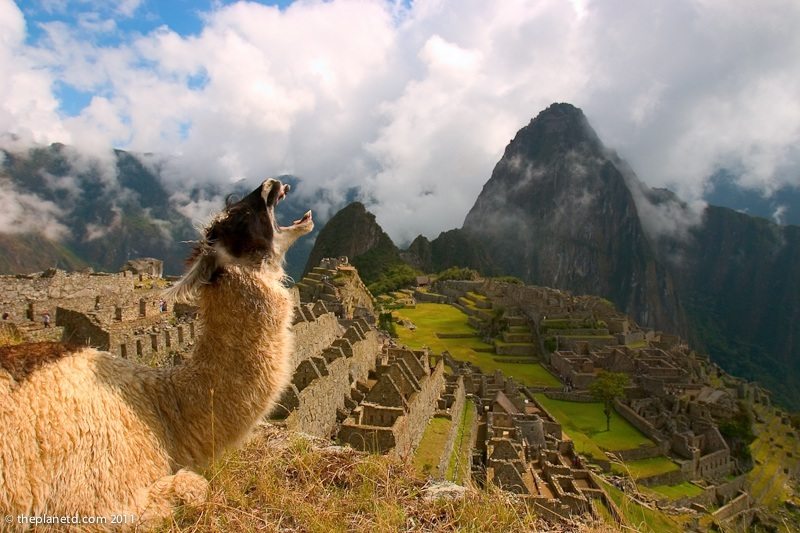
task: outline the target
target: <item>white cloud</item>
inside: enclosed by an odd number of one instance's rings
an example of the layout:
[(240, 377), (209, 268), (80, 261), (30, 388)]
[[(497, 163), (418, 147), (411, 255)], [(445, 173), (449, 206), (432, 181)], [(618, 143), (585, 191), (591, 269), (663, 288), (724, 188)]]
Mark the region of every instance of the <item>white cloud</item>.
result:
[(65, 236), (68, 232), (66, 226), (59, 221), (64, 212), (54, 203), (40, 198), (35, 195), (18, 191), (9, 180), (0, 178), (0, 226), (4, 233), (41, 233), (50, 239), (57, 240)]
[(778, 224), (783, 224), (785, 215), (787, 208), (785, 205), (778, 205), (772, 215), (773, 220)]
[[(618, 1), (418, 0), (410, 4), (364, 0), (299, 1), (282, 10), (256, 3), (219, 4), (204, 15), (202, 32), (185, 38), (164, 27), (147, 34), (122, 38), (121, 44), (100, 46), (95, 34), (120, 30), (109, 10), (95, 3), (49, 1), (40, 8), (57, 12), (71, 6), (85, 10), (82, 29), (49, 22), (36, 46), (27, 45), (24, 14), (9, 0), (0, 0), (0, 132), (11, 132), (24, 141), (62, 141), (101, 156), (111, 145), (165, 155), (161, 163), (177, 192), (202, 182), (222, 183), (292, 172), (326, 193), (316, 207), (325, 210), (356, 185), (393, 238), (405, 242), (421, 232), (431, 236), (460, 225), (508, 141), (533, 116), (553, 101), (568, 101), (582, 108), (606, 145), (619, 151), (648, 185), (671, 187), (694, 206), (706, 190), (706, 177), (721, 165), (739, 172), (741, 184), (768, 193), (785, 184), (798, 185), (800, 162), (800, 66), (793, 51), (800, 50), (800, 5), (791, 0), (684, 0), (634, 3)], [(94, 95), (78, 116), (64, 116), (54, 95), (55, 81)], [(144, 9), (140, 0), (116, 3), (116, 17), (133, 17)], [(208, 207), (201, 201), (185, 209), (197, 214)]]

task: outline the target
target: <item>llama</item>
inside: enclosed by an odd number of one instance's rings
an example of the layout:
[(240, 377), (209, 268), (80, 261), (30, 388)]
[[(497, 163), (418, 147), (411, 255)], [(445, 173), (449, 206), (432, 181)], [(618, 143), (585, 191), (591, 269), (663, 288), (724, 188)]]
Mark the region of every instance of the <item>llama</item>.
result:
[(207, 481), (197, 472), (225, 450), (240, 445), (257, 423), (270, 411), (290, 378), (292, 299), (284, 284), (283, 258), (295, 240), (313, 229), (311, 210), (289, 227), (279, 227), (275, 221), (274, 206), (289, 192), (289, 186), (271, 178), (239, 202), (230, 204), (212, 221), (194, 252), (188, 272), (172, 288), (168, 296), (181, 301), (197, 300), (203, 327), (192, 357), (178, 367), (151, 369), (91, 348), (52, 343), (38, 343), (0, 349), (0, 501), (0, 515), (131, 516), (144, 520), (169, 514), (175, 504), (203, 502), (207, 492)]

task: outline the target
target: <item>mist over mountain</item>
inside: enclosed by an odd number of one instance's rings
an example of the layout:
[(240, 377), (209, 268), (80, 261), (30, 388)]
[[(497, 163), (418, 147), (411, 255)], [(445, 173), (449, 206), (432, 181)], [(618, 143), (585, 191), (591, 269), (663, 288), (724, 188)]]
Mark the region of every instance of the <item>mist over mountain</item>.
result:
[(637, 212), (637, 205), (625, 177), (588, 123), (582, 112), (569, 104), (554, 104), (521, 129), (510, 143), (466, 218), (462, 230), (488, 252), (496, 270), (536, 284), (568, 289), (578, 293), (597, 294), (609, 298), (643, 324), (681, 333), (685, 328), (683, 312), (676, 298), (672, 277), (658, 262)]
[(783, 186), (774, 190), (770, 195), (765, 195), (758, 191), (737, 185), (735, 176), (728, 172), (721, 171), (712, 176), (710, 181), (711, 189), (706, 195), (706, 199), (710, 204), (728, 207), (752, 216), (765, 218), (782, 225), (800, 225), (800, 187)]
[[(54, 144), (18, 151), (0, 150), (0, 273), (22, 273), (39, 271), (51, 267), (70, 269), (89, 267), (103, 271), (117, 271), (128, 259), (150, 256), (164, 259), (165, 274), (180, 275), (184, 270), (184, 262), (208, 217), (223, 208), (226, 196), (237, 197), (248, 193), (258, 184), (240, 181), (225, 189), (219, 185), (207, 185), (187, 191), (172, 192), (166, 188), (158, 164), (150, 164), (148, 156), (116, 150), (106, 159), (87, 156), (65, 145)], [(278, 211), (279, 224), (286, 225), (301, 217), (308, 208), (308, 199), (294, 193), (288, 196)], [(287, 273), (299, 277), (314, 240), (303, 239), (287, 253)], [(280, 176), (281, 180), (293, 184), (293, 191), (302, 190), (302, 182), (291, 176)]]

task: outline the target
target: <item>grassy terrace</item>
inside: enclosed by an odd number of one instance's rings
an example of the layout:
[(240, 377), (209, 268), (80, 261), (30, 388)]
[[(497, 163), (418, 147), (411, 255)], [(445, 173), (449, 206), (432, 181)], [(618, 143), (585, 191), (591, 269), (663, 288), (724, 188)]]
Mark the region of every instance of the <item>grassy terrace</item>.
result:
[[(761, 407), (757, 407), (758, 414), (764, 419), (765, 423), (756, 425), (757, 437), (750, 446), (752, 456), (755, 463), (753, 470), (748, 474), (748, 481), (750, 485), (751, 493), (756, 502), (768, 509), (776, 509), (792, 497), (792, 472), (797, 472), (800, 467), (800, 443), (795, 436), (791, 436), (786, 433), (793, 429), (781, 422), (780, 417)], [(788, 468), (789, 473), (784, 473), (784, 468)]]
[(204, 473), (210, 484), (208, 501), (196, 507), (179, 507), (173, 516), (155, 525), (157, 531), (175, 533), (215, 533), (223, 531), (287, 531), (347, 533), (353, 531), (387, 532), (408, 531), (465, 531), (506, 533), (512, 531), (564, 531), (562, 527), (551, 527), (540, 521), (524, 503), (499, 490), (470, 492), (465, 498), (456, 500), (443, 498), (432, 501), (423, 498), (426, 482), (409, 463), (397, 458), (331, 448), (327, 442), (307, 439), (278, 429), (266, 428), (259, 430), (242, 449), (224, 454)]
[(474, 404), (473, 400), (467, 400), (460, 420), (453, 453), (451, 456), (445, 478), (458, 484), (465, 484), (469, 479), (469, 458), (472, 452), (470, 437), (470, 430), (477, 413)]
[(611, 420), (611, 430), (606, 432), (606, 422), (602, 404), (598, 402), (587, 403), (583, 402), (574, 402), (548, 399), (544, 394), (537, 394), (536, 398), (562, 425), (563, 430), (575, 441), (576, 447), (580, 453), (579, 444), (584, 440), (589, 440), (604, 450), (615, 451), (634, 449), (643, 446), (654, 446), (653, 442), (613, 410)]
[[(399, 342), (413, 348), (429, 347), (436, 353), (447, 351), (457, 360), (470, 362), (486, 373), (491, 373), (498, 369), (527, 385), (534, 386), (561, 387), (560, 381), (538, 364), (501, 363), (495, 360), (495, 354), (475, 351), (479, 349), (494, 350), (492, 346), (481, 341), (476, 330), (469, 325), (465, 313), (448, 304), (421, 303), (412, 309), (404, 308), (394, 312), (396, 317), (409, 320), (417, 327), (414, 331), (398, 326)], [(436, 337), (436, 333), (470, 333), (476, 336), (469, 338), (443, 339)]]
[(427, 476), (436, 474), (436, 469), (440, 461), (452, 423), (451, 421), (445, 418), (440, 418), (434, 417), (429, 421), (422, 438), (414, 454), (413, 463), (416, 471)]
[(685, 528), (680, 523), (657, 509), (652, 509), (639, 504), (629, 499), (618, 489), (612, 485), (602, 482), (607, 493), (617, 506), (627, 523), (624, 531), (630, 530), (640, 532), (664, 533), (666, 532), (681, 531)]
[(666, 498), (670, 500), (678, 500), (684, 498), (698, 496), (703, 493), (703, 489), (695, 484), (688, 482), (683, 482), (676, 485), (661, 485), (649, 487), (639, 487), (643, 492), (647, 492), (658, 498)]
[(670, 472), (679, 470), (679, 466), (667, 457), (662, 456), (646, 459), (631, 461), (621, 464), (614, 463), (611, 470), (617, 473), (629, 475), (636, 480)]

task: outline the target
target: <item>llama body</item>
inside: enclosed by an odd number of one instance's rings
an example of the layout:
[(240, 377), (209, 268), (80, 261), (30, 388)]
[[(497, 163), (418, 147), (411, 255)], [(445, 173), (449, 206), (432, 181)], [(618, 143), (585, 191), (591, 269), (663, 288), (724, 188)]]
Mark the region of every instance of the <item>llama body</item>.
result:
[[(195, 267), (177, 286), (177, 292), (197, 292), (203, 334), (198, 338), (192, 358), (176, 368), (151, 369), (87, 347), (43, 362), (36, 368), (14, 374), (0, 368), (0, 417), (7, 431), (0, 433), (0, 509), (9, 515), (66, 515), (101, 516), (132, 514), (145, 518), (167, 514), (175, 503), (203, 501), (208, 482), (196, 473), (226, 449), (239, 445), (263, 416), (273, 407), (290, 377), (292, 303), (288, 290), (282, 286), (281, 254), (300, 235), (312, 230), (310, 215), (288, 228), (272, 227), (279, 232), (270, 242), (270, 254), (248, 250), (248, 257), (228, 254), (224, 235), (211, 244), (225, 248), (214, 253), (207, 251), (195, 259)], [(268, 213), (289, 188), (269, 179), (261, 188), (277, 192), (271, 205), (263, 194)]]

